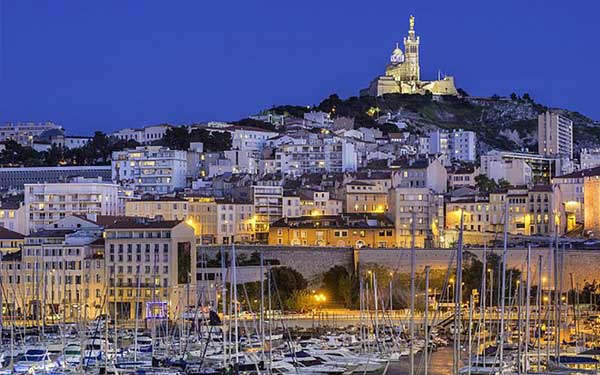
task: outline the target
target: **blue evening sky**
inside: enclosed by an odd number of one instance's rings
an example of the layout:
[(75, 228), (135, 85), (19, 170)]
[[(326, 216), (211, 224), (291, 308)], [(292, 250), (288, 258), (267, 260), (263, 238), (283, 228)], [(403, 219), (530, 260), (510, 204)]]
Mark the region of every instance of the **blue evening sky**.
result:
[(103, 0), (99, 1), (65, 0), (0, 0), (0, 121), (54, 121), (65, 126), (71, 134), (90, 134), (97, 129), (105, 131), (165, 122), (177, 124), (213, 120), (235, 120), (276, 104), (313, 105), (333, 92), (345, 97), (355, 95), (376, 75), (382, 72), (396, 41), (400, 41), (407, 31), (409, 14), (415, 14), (417, 34), (421, 37), (421, 70), (423, 79), (434, 78), (439, 70), (455, 77), (457, 85), (473, 95), (511, 94), (529, 92), (534, 99), (548, 105), (576, 110), (600, 120), (597, 90), (600, 85), (600, 53), (597, 17), (600, 11), (600, 1), (515, 0), (439, 1), (278, 0), (212, 1), (203, 0), (143, 1)]

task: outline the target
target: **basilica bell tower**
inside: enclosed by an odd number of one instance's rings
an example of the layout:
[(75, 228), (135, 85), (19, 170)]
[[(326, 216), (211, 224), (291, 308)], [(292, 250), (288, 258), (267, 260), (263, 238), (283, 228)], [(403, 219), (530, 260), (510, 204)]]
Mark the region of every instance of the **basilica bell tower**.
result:
[(419, 37), (415, 35), (414, 24), (415, 18), (411, 15), (409, 19), (409, 29), (408, 36), (404, 38), (404, 49), (405, 61), (406, 66), (407, 79), (413, 81), (420, 81), (419, 51), (419, 47), (420, 41)]

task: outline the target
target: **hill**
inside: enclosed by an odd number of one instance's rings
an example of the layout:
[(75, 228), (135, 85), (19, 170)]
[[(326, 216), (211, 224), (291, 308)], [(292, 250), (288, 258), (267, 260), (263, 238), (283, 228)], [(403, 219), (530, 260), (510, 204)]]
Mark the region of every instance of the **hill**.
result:
[[(355, 118), (355, 127), (374, 127), (386, 122), (404, 122), (407, 126), (407, 130), (417, 134), (426, 134), (430, 131), (438, 129), (458, 129), (471, 130), (477, 133), (482, 153), (492, 149), (515, 151), (526, 149), (537, 152), (537, 117), (539, 113), (546, 111), (547, 107), (534, 101), (526, 94), (521, 98), (513, 94), (509, 97), (447, 97), (435, 98), (431, 95), (386, 94), (380, 97), (352, 97), (342, 100), (335, 94), (330, 96), (312, 109), (331, 113), (333, 117), (343, 116)], [(563, 109), (555, 109), (574, 121), (574, 141), (576, 150), (600, 146), (600, 124), (579, 113)], [(288, 113), (294, 116), (300, 116), (305, 112), (311, 110), (304, 107), (287, 105), (272, 108), (270, 111), (281, 114)]]

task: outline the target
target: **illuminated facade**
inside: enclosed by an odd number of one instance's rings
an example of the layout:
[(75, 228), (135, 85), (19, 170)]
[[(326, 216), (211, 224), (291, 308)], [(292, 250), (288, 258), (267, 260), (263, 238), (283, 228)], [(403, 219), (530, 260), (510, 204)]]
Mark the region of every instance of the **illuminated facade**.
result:
[(339, 215), (313, 216), (306, 216), (295, 218), (283, 218), (275, 222), (270, 226), (269, 235), (269, 245), (308, 246), (324, 246), (361, 248), (365, 247), (376, 248), (394, 247), (396, 235), (393, 222), (383, 215), (347, 214)]
[(127, 150), (113, 152), (112, 157), (112, 180), (128, 188), (141, 193), (164, 194), (173, 192), (176, 189), (181, 189), (186, 187), (188, 171), (188, 156), (186, 151), (176, 150), (158, 146), (145, 146)]
[(346, 184), (345, 191), (345, 212), (350, 213), (383, 213), (387, 211), (388, 207), (388, 189), (386, 189), (381, 185), (368, 183), (360, 181), (353, 181)]
[(390, 93), (413, 94), (424, 94), (427, 92), (437, 95), (457, 95), (457, 91), (454, 83), (454, 78), (450, 76), (431, 81), (422, 81), (420, 75), (419, 51), (420, 43), (420, 37), (416, 35), (414, 27), (415, 18), (410, 15), (408, 36), (404, 38), (404, 52), (397, 44), (390, 57), (390, 62), (386, 68), (385, 75), (377, 77), (373, 80), (368, 88), (361, 90), (361, 96), (379, 96)]

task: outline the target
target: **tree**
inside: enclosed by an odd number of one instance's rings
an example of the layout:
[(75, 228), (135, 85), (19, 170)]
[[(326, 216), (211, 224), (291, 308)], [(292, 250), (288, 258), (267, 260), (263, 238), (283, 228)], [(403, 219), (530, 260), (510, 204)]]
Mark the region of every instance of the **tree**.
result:
[(488, 178), (485, 174), (481, 174), (475, 177), (476, 187), (480, 192), (489, 192), (497, 188), (498, 186), (496, 182), (492, 179)]
[(13, 140), (7, 140), (5, 143), (5, 149), (0, 154), (0, 165), (9, 166), (38, 166), (43, 164), (42, 155), (29, 146), (23, 146)]
[(533, 102), (532, 98), (531, 98), (529, 93), (524, 93), (522, 97), (524, 101)]
[(307, 289), (308, 283), (301, 273), (287, 266), (273, 268), (271, 271), (272, 279), (272, 292), (274, 296), (279, 296), (283, 302), (286, 300), (296, 291)]
[(509, 181), (508, 181), (503, 178), (501, 178), (498, 182), (498, 187), (502, 189), (506, 189), (511, 187), (512, 186)]
[(187, 127), (182, 126), (180, 127), (172, 127), (166, 130), (165, 134), (161, 140), (161, 144), (171, 149), (180, 150), (188, 150), (190, 145), (190, 135)]
[(324, 273), (322, 283), (332, 301), (339, 303), (346, 303), (348, 299), (348, 293), (345, 289), (351, 287), (350, 276), (346, 268), (342, 266), (336, 265)]
[(515, 94), (514, 92), (510, 94), (510, 96), (511, 100), (516, 101), (519, 99), (516, 93)]
[[(465, 252), (465, 259), (467, 262), (463, 265), (463, 270), (462, 275), (464, 284), (463, 291), (463, 302), (468, 301), (471, 290), (478, 290), (481, 296), (482, 290), (482, 279), (483, 263), (473, 253)], [(501, 274), (502, 266), (501, 257), (496, 253), (489, 253), (487, 256), (486, 269), (487, 275), (486, 275), (488, 287), (485, 287), (489, 294), (489, 286), (494, 285), (494, 289), (492, 292), (492, 301), (487, 301), (493, 304), (497, 304), (502, 278)], [(521, 275), (521, 271), (516, 268), (507, 268), (505, 279), (507, 283), (505, 293), (507, 297), (509, 294), (514, 296), (518, 285), (518, 281)], [(493, 280), (490, 280), (490, 273)]]
[(55, 166), (59, 164), (64, 158), (64, 149), (61, 147), (54, 145), (52, 145), (52, 146), (48, 151), (44, 153), (45, 155), (45, 159), (46, 165), (51, 166)]

